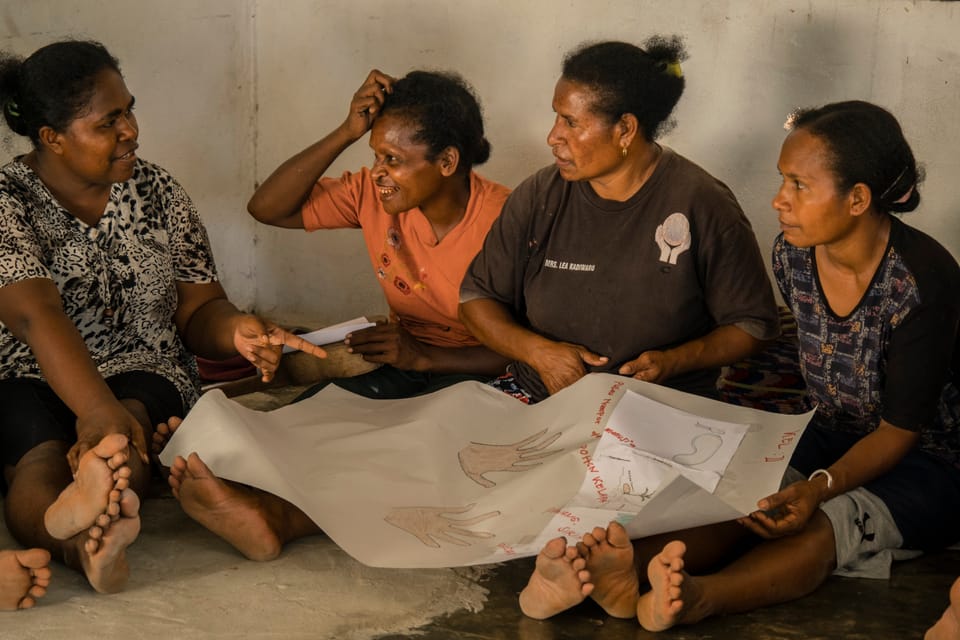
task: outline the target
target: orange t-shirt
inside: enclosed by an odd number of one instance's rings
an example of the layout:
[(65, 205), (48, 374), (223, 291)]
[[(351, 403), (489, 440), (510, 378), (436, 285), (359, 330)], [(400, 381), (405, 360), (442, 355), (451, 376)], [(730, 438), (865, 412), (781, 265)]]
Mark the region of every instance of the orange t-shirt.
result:
[(414, 337), (428, 344), (446, 347), (474, 346), (479, 344), (459, 320), (457, 312), (460, 285), (467, 268), (480, 249), (491, 225), (498, 216), (509, 193), (509, 188), (470, 172), (470, 195), (464, 217), (438, 244), (430, 223), (418, 208), (392, 216), (381, 207), (378, 191), (367, 167), (357, 173), (345, 172), (340, 179), (320, 178), (302, 208), (303, 226), (308, 231), (329, 228), (360, 228), (373, 266), (395, 320)]

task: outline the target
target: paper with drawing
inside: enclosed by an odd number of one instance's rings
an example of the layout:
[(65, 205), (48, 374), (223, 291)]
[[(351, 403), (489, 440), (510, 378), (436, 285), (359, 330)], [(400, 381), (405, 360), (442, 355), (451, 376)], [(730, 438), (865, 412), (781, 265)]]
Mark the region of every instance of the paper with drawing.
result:
[(160, 456), (167, 465), (174, 456), (197, 451), (217, 475), (267, 490), (299, 506), (338, 544), (364, 564), (389, 567), (448, 567), (493, 562), (537, 553), (545, 541), (562, 534), (573, 540), (596, 526), (617, 518), (635, 537), (733, 518), (753, 511), (757, 500), (776, 491), (790, 455), (810, 415), (778, 415), (717, 402), (610, 374), (592, 374), (545, 401), (530, 407), (481, 383), (463, 383), (431, 395), (401, 400), (369, 400), (331, 386), (309, 399), (267, 413), (248, 410), (215, 391), (204, 394)]

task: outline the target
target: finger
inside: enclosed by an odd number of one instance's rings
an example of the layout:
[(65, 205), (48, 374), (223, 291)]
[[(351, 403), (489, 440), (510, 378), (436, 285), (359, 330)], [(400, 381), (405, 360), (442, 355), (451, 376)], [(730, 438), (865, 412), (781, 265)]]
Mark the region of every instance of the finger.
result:
[(279, 328), (268, 333), (270, 345), (279, 346), (284, 345), (296, 350), (302, 351), (320, 358), (325, 358), (327, 355), (326, 351), (321, 347), (312, 343), (297, 335)]
[(351, 353), (355, 353), (363, 355), (375, 355), (386, 354), (396, 350), (394, 348), (394, 343), (382, 340), (359, 343), (361, 344), (351, 343), (346, 350)]
[(792, 502), (795, 498), (794, 492), (788, 486), (787, 488), (765, 497), (758, 501), (757, 505), (760, 510), (767, 511), (771, 511), (782, 507)]
[[(376, 95), (356, 95), (352, 101), (351, 106), (351, 112), (356, 115), (365, 116), (376, 113), (379, 109), (382, 102)], [(379, 94), (379, 90), (371, 89), (371, 91), (375, 91)]]
[(367, 82), (372, 82), (378, 84), (386, 94), (392, 92), (392, 86), (395, 81), (393, 77), (377, 69), (372, 69), (367, 78)]
[(67, 458), (71, 470), (74, 474), (77, 472), (79, 465), (79, 461), (90, 448), (90, 444), (83, 441), (79, 441), (68, 451)]
[(146, 441), (143, 429), (138, 427), (134, 427), (130, 444), (141, 460), (145, 464), (149, 463), (148, 450), (146, 445)]
[(764, 527), (749, 517), (745, 517), (737, 520), (737, 522), (756, 535), (766, 539), (769, 539), (773, 537)]
[(636, 361), (631, 361), (624, 364), (619, 368), (618, 373), (621, 375), (634, 376), (640, 369), (640, 364)]
[(601, 366), (607, 363), (608, 357), (599, 355), (582, 348), (579, 351), (581, 359), (586, 363), (593, 366)]
[(535, 452), (520, 452), (520, 460), (526, 461), (533, 460), (537, 460), (552, 456), (562, 451), (562, 449), (556, 449), (552, 450)]
[(435, 538), (459, 546), (470, 546), (468, 543), (452, 536), (446, 532), (436, 532), (431, 535)]
[(395, 339), (399, 332), (398, 325), (392, 324), (379, 324), (372, 327), (365, 328), (351, 333), (345, 337), (344, 342), (348, 345), (353, 345), (371, 341), (390, 339)]
[(522, 450), (537, 441), (542, 436), (548, 432), (548, 428), (544, 428), (536, 433), (516, 443), (515, 445), (518, 450)]

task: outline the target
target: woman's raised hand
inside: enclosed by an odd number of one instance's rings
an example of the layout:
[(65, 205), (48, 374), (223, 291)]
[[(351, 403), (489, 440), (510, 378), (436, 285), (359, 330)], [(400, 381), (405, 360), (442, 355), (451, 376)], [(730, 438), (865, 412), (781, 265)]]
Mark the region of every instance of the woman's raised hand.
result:
[(351, 101), (348, 115), (343, 127), (357, 140), (370, 129), (380, 110), (386, 95), (391, 92), (394, 78), (374, 68), (368, 75), (362, 86), (356, 91)]

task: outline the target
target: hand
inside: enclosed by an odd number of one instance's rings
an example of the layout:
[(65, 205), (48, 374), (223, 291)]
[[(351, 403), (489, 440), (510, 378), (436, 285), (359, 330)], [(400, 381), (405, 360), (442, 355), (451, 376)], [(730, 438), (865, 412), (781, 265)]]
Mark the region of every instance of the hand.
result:
[(369, 362), (388, 364), (398, 369), (412, 371), (429, 371), (431, 366), (427, 346), (420, 342), (406, 331), (398, 322), (379, 323), (375, 326), (353, 332), (347, 335), (344, 341), (350, 352), (362, 355), (363, 359)]
[(243, 314), (238, 320), (235, 326), (233, 340), (236, 351), (260, 370), (264, 383), (272, 380), (279, 365), (283, 346), (285, 345), (321, 358), (326, 357), (326, 353), (322, 348), (311, 343), (298, 336), (284, 330), (272, 323), (249, 314)]
[(563, 452), (563, 448), (545, 450), (563, 434), (559, 433), (547, 436), (548, 430), (546, 428), (521, 441), (503, 445), (472, 442), (458, 452), (458, 458), (462, 469), (468, 478), (489, 489), (497, 484), (486, 478), (485, 474), (495, 472), (517, 472), (526, 471), (542, 464), (541, 459)]
[(759, 509), (748, 516), (738, 519), (738, 522), (756, 534), (767, 539), (771, 539), (794, 534), (802, 530), (819, 507), (822, 496), (819, 489), (806, 479), (792, 484), (780, 491), (759, 501), (758, 505)]
[(619, 368), (620, 375), (627, 375), (639, 380), (654, 383), (660, 383), (669, 378), (672, 374), (669, 357), (665, 351), (646, 351), (633, 360), (626, 363)]
[(378, 114), (387, 93), (391, 93), (394, 80), (395, 79), (374, 68), (369, 74), (363, 84), (355, 93), (350, 104), (348, 115), (342, 126), (354, 140), (358, 139), (366, 133), (371, 127)]
[(440, 548), (440, 542), (446, 542), (462, 547), (471, 546), (469, 542), (461, 538), (476, 538), (485, 539), (494, 538), (495, 534), (489, 532), (475, 531), (466, 528), (493, 517), (500, 516), (500, 511), (493, 511), (462, 520), (454, 519), (449, 514), (459, 515), (471, 510), (476, 504), (470, 504), (463, 507), (444, 508), (440, 507), (395, 507), (384, 517), (385, 521), (415, 536), (427, 547)]
[(542, 349), (532, 358), (533, 362), (528, 363), (538, 372), (549, 394), (553, 395), (562, 389), (574, 383), (585, 375), (587, 371), (584, 365), (599, 366), (605, 365), (609, 359), (605, 356), (600, 356), (579, 345), (563, 342), (551, 342), (549, 346)]
[(134, 416), (120, 401), (114, 401), (95, 408), (82, 416), (78, 416), (76, 424), (77, 442), (68, 450), (67, 459), (73, 473), (77, 472), (80, 459), (87, 451), (97, 446), (107, 434), (118, 433), (126, 435), (131, 446), (144, 463), (148, 463), (146, 439), (143, 427)]

